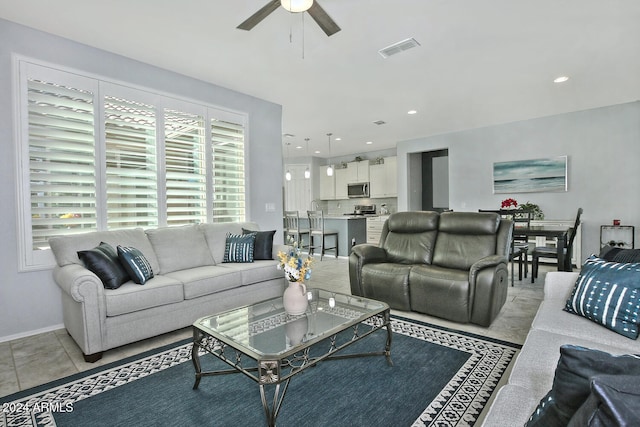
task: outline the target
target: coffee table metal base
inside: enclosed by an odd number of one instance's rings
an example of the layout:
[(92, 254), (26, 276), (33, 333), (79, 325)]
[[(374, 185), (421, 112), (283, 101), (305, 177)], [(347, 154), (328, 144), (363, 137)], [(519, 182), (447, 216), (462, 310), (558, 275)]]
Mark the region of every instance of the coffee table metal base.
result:
[[(241, 349), (233, 347), (229, 344), (206, 333), (194, 325), (193, 330), (194, 343), (192, 350), (192, 360), (195, 370), (195, 382), (192, 389), (197, 389), (202, 378), (208, 376), (214, 376), (238, 373), (242, 373), (258, 383), (260, 390), (261, 399), (268, 426), (275, 426), (277, 417), (281, 407), (291, 378), (298, 373), (324, 360), (331, 360), (371, 356), (385, 356), (388, 364), (392, 366), (391, 354), (392, 334), (389, 309), (369, 318), (365, 321), (351, 326), (353, 333), (351, 339), (344, 342), (338, 342), (338, 336), (341, 331), (330, 337), (328, 350), (318, 356), (310, 357), (310, 350), (314, 345), (304, 347), (298, 352), (285, 358), (261, 359), (256, 360), (243, 353)], [(386, 328), (386, 343), (383, 351), (341, 355), (335, 353), (383, 328)], [(209, 353), (231, 366), (231, 369), (203, 372), (200, 361), (201, 354)], [(267, 387), (273, 387), (272, 398), (268, 400), (268, 392)], [(325, 339), (315, 344), (326, 343)]]

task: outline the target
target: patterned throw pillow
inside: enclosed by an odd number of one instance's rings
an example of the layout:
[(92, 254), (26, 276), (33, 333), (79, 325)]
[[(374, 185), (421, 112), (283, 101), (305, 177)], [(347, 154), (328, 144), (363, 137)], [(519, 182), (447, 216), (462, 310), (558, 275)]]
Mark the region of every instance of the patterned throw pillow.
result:
[(252, 263), (254, 260), (254, 246), (256, 235), (256, 233), (244, 234), (246, 235), (227, 233), (223, 263)]
[(640, 294), (640, 263), (623, 263), (609, 262), (592, 255), (584, 264), (570, 297), (567, 301), (564, 310), (570, 313), (579, 315), (602, 325), (609, 329), (632, 339), (637, 339), (639, 332)]
[(117, 246), (118, 257), (130, 276), (131, 280), (138, 284), (143, 284), (154, 276), (151, 266), (148, 261), (138, 249), (130, 247)]

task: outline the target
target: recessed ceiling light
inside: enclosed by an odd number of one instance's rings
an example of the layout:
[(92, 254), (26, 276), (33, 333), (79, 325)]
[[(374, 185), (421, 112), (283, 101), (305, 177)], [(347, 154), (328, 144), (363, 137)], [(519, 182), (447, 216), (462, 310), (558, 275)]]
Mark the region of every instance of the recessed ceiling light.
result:
[(303, 147), (299, 145), (300, 146), (296, 146), (296, 149), (302, 149)]
[(555, 84), (556, 83), (561, 83), (565, 82), (569, 80), (569, 77), (567, 76), (559, 76), (553, 80)]
[(417, 110), (409, 110), (407, 113), (407, 114), (412, 115), (416, 114), (417, 112)]
[(366, 143), (367, 145), (371, 145), (374, 143), (371, 141), (367, 141)]
[(315, 154), (319, 154), (322, 153), (318, 150), (315, 150), (314, 152)]
[(334, 141), (340, 141), (343, 139), (339, 137), (338, 137), (334, 139), (336, 140)]

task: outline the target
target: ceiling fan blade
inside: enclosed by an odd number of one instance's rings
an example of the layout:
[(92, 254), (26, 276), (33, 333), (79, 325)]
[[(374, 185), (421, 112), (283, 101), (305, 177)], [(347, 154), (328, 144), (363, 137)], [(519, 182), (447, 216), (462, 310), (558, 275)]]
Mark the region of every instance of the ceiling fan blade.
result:
[(239, 25), (236, 28), (249, 31), (279, 7), (281, 4), (280, 0), (272, 0), (259, 10)]
[(307, 11), (325, 33), (330, 36), (341, 30), (341, 29), (325, 11), (318, 3), (317, 1), (314, 1), (313, 4)]

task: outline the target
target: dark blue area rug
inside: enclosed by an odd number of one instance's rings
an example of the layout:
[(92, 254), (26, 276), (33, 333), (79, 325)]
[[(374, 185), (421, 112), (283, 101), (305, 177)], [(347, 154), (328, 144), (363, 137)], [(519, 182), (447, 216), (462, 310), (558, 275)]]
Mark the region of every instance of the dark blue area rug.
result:
[[(393, 316), (392, 366), (381, 356), (325, 361), (293, 377), (277, 420), (278, 426), (424, 426), (473, 425), (520, 346)], [(242, 373), (203, 378), (198, 390), (192, 390), (194, 376), (190, 341), (185, 341), (0, 399), (4, 410), (0, 420), (0, 426), (196, 426), (266, 426), (258, 385)], [(379, 332), (345, 349), (346, 353), (377, 351), (384, 347), (386, 332)], [(204, 370), (224, 369), (226, 365), (209, 355), (201, 357)]]

